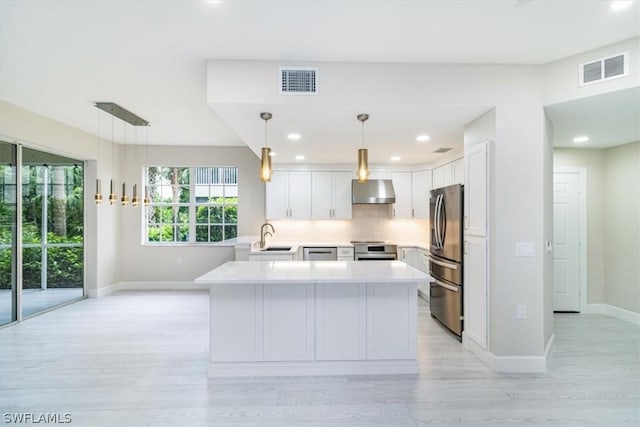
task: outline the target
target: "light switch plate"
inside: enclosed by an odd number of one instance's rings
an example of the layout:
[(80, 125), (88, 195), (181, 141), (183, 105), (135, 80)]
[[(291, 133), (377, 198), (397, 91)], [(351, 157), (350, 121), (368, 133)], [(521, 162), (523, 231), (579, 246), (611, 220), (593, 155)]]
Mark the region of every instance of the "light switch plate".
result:
[(533, 242), (516, 242), (516, 244), (515, 255), (519, 257), (531, 257), (535, 255), (534, 247), (535, 247)]

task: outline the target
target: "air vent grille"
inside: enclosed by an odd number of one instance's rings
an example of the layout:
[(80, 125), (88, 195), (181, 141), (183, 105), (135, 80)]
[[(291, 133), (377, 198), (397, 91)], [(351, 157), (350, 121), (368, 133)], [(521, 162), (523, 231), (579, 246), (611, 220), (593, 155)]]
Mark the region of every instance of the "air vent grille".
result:
[(438, 149), (433, 152), (435, 153), (445, 153), (451, 150), (453, 148), (447, 148), (441, 147), (443, 148), (438, 148)]
[(317, 68), (301, 67), (280, 67), (280, 94), (299, 94), (312, 95), (317, 92)]
[(579, 69), (579, 76), (580, 86), (629, 75), (628, 60), (628, 52), (586, 63), (580, 64)]

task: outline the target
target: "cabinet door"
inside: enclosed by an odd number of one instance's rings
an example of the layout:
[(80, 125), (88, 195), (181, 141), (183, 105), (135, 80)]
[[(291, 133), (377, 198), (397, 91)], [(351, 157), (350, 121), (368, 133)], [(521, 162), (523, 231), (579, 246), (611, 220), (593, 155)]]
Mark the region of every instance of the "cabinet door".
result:
[(352, 180), (354, 176), (352, 172), (333, 172), (333, 217), (336, 219), (348, 219), (352, 218)]
[(488, 167), (488, 160), (487, 153), (488, 143), (486, 142), (472, 147), (465, 151), (465, 169), (466, 183), (464, 191), (465, 204), (464, 209), (465, 216), (464, 227), (466, 235), (482, 236), (486, 236), (487, 232), (487, 217), (488, 179), (487, 175)]
[(432, 170), (432, 189), (435, 189), (440, 188), (444, 186), (444, 170), (440, 167), (439, 167)]
[(411, 172), (394, 172), (392, 175), (393, 186), (395, 191), (396, 201), (393, 207), (393, 219), (407, 219), (412, 218), (411, 202), (412, 200), (411, 192), (412, 188), (411, 179)]
[(457, 160), (452, 163), (453, 173), (453, 184), (459, 184), (464, 185), (465, 181), (465, 171), (464, 158), (462, 158)]
[(432, 185), (432, 171), (419, 171), (412, 173), (412, 201), (413, 217), (419, 219), (429, 219), (429, 202), (430, 192)]
[(210, 362), (225, 361), (259, 361), (263, 359), (262, 349), (263, 345), (263, 332), (262, 328), (263, 308), (263, 284), (217, 284), (210, 287)]
[(311, 172), (299, 172), (289, 172), (289, 217), (296, 219), (306, 219), (311, 218)]
[(373, 170), (371, 170), (370, 173), (369, 179), (392, 179), (392, 173), (387, 171)]
[(288, 217), (289, 207), (289, 181), (288, 172), (284, 171), (274, 171), (272, 175), (271, 182), (266, 183), (265, 197), (266, 203), (265, 215), (266, 219), (280, 219)]
[(316, 360), (363, 360), (366, 356), (366, 285), (362, 283), (317, 283), (316, 288)]
[(417, 344), (417, 284), (395, 283), (391, 284), (381, 283), (367, 283), (367, 303), (366, 307), (367, 313), (367, 360), (393, 359), (415, 359)]
[(448, 163), (442, 166), (441, 165), (442, 172), (443, 186), (448, 186), (453, 184), (454, 183), (453, 176), (453, 165), (452, 163)]
[(312, 216), (313, 219), (328, 219), (332, 217), (333, 182), (333, 177), (331, 172), (314, 172), (311, 172)]
[(488, 309), (487, 304), (488, 299), (487, 290), (488, 292), (486, 239), (481, 237), (474, 237), (470, 236), (465, 239), (464, 264), (464, 304), (464, 331), (465, 339), (470, 338), (483, 348), (487, 349), (487, 313)]
[(264, 360), (277, 361), (313, 360), (315, 351), (314, 346), (314, 330), (315, 326), (314, 303), (314, 283), (279, 283), (277, 284), (264, 284)]

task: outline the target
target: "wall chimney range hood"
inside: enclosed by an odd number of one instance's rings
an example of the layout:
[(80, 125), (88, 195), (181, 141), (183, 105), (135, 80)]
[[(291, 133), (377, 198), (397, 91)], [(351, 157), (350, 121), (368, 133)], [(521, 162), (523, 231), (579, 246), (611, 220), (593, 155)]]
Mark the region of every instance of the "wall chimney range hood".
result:
[(361, 183), (354, 179), (352, 182), (352, 204), (388, 204), (395, 203), (395, 193), (391, 179), (378, 180), (374, 179)]

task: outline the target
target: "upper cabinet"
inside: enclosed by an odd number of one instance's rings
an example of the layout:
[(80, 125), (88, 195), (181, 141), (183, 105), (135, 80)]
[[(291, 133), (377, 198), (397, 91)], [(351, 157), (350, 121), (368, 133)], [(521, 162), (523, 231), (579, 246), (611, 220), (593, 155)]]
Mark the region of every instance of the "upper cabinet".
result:
[(444, 187), (455, 184), (465, 184), (464, 158), (461, 158), (433, 169), (433, 173), (432, 186), (434, 189)]
[(487, 236), (487, 208), (488, 188), (487, 161), (488, 163), (487, 151), (488, 143), (482, 143), (465, 150), (465, 167), (466, 183), (464, 193), (465, 204), (464, 209), (465, 216), (464, 229), (466, 235), (481, 236)]
[(352, 203), (351, 190), (352, 172), (336, 172), (314, 171), (311, 174), (311, 217), (314, 219), (348, 219), (352, 217)]
[(412, 200), (413, 218), (420, 219), (429, 219), (429, 202), (430, 192), (432, 188), (432, 170), (420, 171), (412, 172)]
[(458, 184), (465, 185), (465, 168), (464, 157), (452, 162), (452, 177), (453, 181), (452, 184)]
[(266, 210), (265, 215), (267, 219), (307, 219), (311, 217), (311, 172), (305, 171), (273, 171), (271, 182), (266, 184)]
[(409, 219), (413, 217), (412, 212), (412, 172), (393, 172), (391, 175), (396, 201), (393, 207), (393, 219)]

